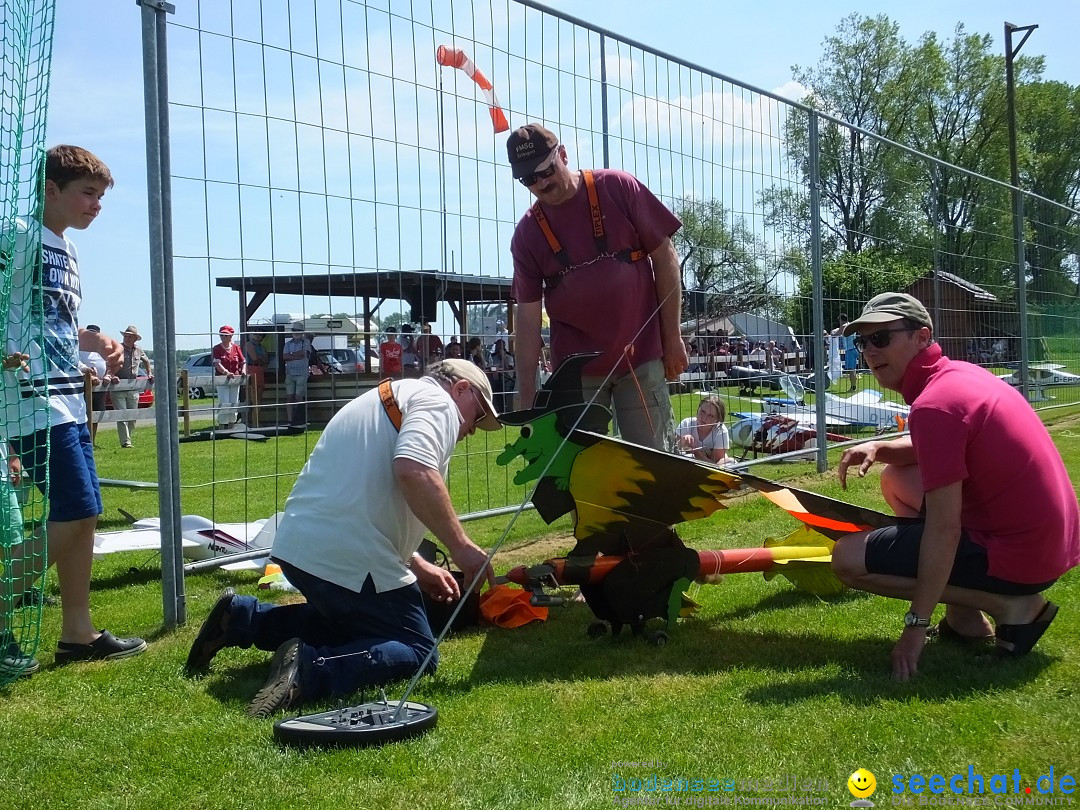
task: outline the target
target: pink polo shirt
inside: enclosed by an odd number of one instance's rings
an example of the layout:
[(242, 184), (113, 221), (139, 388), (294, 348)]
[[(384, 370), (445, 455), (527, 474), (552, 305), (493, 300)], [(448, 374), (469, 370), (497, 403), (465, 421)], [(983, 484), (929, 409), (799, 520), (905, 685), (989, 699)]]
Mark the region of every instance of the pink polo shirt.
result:
[(910, 361), (902, 383), (902, 395), (911, 407), (909, 426), (925, 492), (963, 481), (961, 524), (974, 542), (986, 548), (990, 575), (1015, 583), (1034, 584), (1053, 580), (1080, 563), (1080, 513), (1075, 492), (1061, 458), (1040, 418), (1019, 392), (981, 367), (943, 357), (940, 346), (934, 343)]

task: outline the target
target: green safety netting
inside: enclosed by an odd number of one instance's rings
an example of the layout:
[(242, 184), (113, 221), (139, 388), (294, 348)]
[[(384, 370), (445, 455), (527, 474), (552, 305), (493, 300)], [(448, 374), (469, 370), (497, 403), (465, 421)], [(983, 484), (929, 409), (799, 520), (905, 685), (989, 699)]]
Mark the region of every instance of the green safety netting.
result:
[[(41, 265), (41, 231), (33, 225), (40, 220), (42, 181), (55, 0), (0, 0), (0, 26), (2, 30), (2, 53), (0, 57), (0, 284), (0, 323), (4, 336), (3, 356), (8, 359), (15, 351), (33, 356), (32, 344), (41, 344), (43, 329), (39, 290), (18, 288), (13, 282), (21, 261)], [(45, 568), (45, 501), (26, 476), (18, 477), (8, 470), (11, 453), (8, 442), (20, 433), (19, 422), (25, 423), (26, 412), (47, 402), (41, 397), (20, 398), (16, 370), (3, 370), (0, 388), (0, 520), (0, 687), (24, 675), (38, 647), (42, 607), (40, 574)], [(13, 312), (31, 312), (30, 317), (13, 317)]]

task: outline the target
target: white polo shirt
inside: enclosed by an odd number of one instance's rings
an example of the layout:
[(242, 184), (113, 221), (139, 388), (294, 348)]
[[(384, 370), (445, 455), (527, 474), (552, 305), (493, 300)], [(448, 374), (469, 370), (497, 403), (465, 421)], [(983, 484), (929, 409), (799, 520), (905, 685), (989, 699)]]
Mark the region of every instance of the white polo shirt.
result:
[(357, 398), (334, 415), (313, 450), (284, 506), (284, 515), (276, 531), (272, 555), (318, 577), (359, 593), (369, 573), (378, 592), (400, 588), (416, 580), (405, 564), (420, 544), (426, 529), (409, 508), (393, 475), (393, 459), (405, 457), (438, 471), (445, 478), (463, 417), (447, 391), (431, 377), (394, 381), (391, 388), (403, 415), (400, 433), (392, 425), (374, 388)]

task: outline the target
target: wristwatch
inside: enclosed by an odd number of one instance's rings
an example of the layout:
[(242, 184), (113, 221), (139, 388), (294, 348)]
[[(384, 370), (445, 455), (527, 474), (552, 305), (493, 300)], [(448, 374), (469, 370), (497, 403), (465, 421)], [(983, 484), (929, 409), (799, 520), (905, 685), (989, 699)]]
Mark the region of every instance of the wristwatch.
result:
[(905, 627), (925, 628), (929, 626), (931, 622), (930, 618), (919, 616), (913, 612), (909, 611), (904, 615), (904, 623)]

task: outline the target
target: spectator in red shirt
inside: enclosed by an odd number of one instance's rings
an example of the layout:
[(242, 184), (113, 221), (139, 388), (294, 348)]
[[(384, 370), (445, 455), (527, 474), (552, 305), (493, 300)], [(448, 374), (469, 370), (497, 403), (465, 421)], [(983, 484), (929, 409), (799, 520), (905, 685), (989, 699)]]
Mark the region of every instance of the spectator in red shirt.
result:
[(215, 373), (226, 378), (225, 382), (217, 384), (216, 389), (218, 400), (218, 424), (222, 427), (234, 427), (239, 419), (237, 409), (241, 384), (246, 371), (246, 365), (242, 349), (233, 343), (235, 332), (233, 327), (226, 325), (220, 328), (219, 333), (220, 343), (212, 349), (212, 357)]
[(403, 347), (397, 340), (397, 335), (395, 327), (387, 327), (386, 336), (379, 349), (380, 357), (380, 372), (383, 377), (390, 377), (401, 378), (403, 368)]

